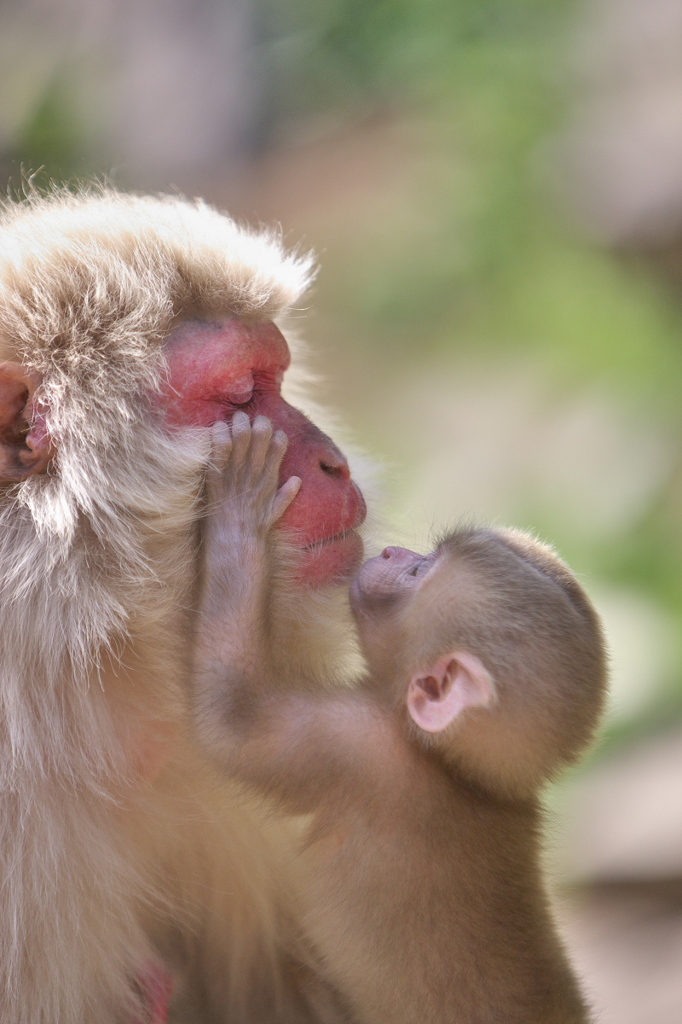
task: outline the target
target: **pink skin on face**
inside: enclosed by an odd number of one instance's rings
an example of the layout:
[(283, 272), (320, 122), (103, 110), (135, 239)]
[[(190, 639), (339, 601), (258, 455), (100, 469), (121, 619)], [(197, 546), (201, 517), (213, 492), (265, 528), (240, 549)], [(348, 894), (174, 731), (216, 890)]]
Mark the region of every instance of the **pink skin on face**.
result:
[(338, 448), (306, 417), (281, 397), (282, 378), (291, 360), (285, 339), (272, 322), (250, 325), (236, 319), (225, 318), (210, 321), (188, 320), (173, 330), (164, 345), (169, 369), (163, 396), (167, 422), (174, 426), (210, 426), (217, 421), (229, 421), (240, 408), (251, 416), (264, 415), (287, 434), (290, 443), (280, 471), (280, 485), (294, 474), (302, 479), (302, 487), (280, 523), (305, 552), (300, 574), (301, 580), (313, 586), (348, 578), (354, 572), (362, 556), (363, 542), (355, 530), (364, 520), (367, 511), (361, 492), (351, 478), (347, 461)]

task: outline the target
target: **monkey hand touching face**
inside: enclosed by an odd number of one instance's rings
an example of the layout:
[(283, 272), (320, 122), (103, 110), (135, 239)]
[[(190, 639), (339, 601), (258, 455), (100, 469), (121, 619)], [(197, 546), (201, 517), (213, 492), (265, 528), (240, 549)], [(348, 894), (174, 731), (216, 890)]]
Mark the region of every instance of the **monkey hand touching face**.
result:
[[(586, 1024), (589, 1014), (549, 913), (540, 864), (541, 807), (537, 796), (546, 780), (577, 757), (591, 737), (604, 700), (605, 656), (597, 615), (569, 569), (547, 547), (518, 532), (465, 528), (447, 534), (429, 556), (393, 547), (365, 563), (351, 584), (351, 601), (369, 671), (351, 689), (319, 688), (303, 673), (286, 672), (275, 649), (279, 626), (277, 575), (288, 570), (272, 528), (296, 497), (299, 481), (291, 477), (278, 489), (277, 467), (285, 449), (284, 439), (264, 420), (242, 417), (213, 429), (214, 459), (207, 476), (208, 513), (203, 525), (205, 559), (195, 651), (193, 702), (198, 734), (226, 773), (287, 809), (311, 817), (298, 857), (307, 932), (358, 1020), (372, 1024), (500, 1024)], [(223, 584), (241, 565), (243, 585), (237, 592)]]

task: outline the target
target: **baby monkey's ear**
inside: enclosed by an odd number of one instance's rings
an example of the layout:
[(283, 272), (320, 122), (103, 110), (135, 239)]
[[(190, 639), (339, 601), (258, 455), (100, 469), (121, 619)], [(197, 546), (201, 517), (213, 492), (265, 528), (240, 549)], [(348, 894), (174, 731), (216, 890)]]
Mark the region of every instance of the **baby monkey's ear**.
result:
[(453, 722), (467, 708), (488, 706), (494, 698), (494, 689), (491, 676), (477, 657), (464, 651), (453, 651), (439, 658), (427, 670), (412, 677), (408, 688), (407, 703), (409, 714), (417, 725), (426, 732), (435, 733), (440, 732)]

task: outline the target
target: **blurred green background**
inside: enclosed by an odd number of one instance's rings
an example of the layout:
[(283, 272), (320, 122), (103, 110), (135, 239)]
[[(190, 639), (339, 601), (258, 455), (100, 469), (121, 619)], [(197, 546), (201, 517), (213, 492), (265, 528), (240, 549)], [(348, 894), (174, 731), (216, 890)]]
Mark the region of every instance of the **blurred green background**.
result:
[(279, 221), (288, 241), (317, 250), (322, 269), (301, 328), (310, 342), (319, 398), (338, 411), (352, 438), (383, 465), (384, 494), (374, 527), (375, 541), (427, 545), (431, 530), (463, 517), (523, 526), (550, 540), (577, 570), (604, 616), (613, 658), (613, 697), (604, 741), (585, 767), (552, 798), (564, 816), (555, 871), (580, 888), (566, 927), (607, 1022), (682, 1021), (682, 575), (682, 2), (671, 0), (345, 0), (144, 0), (131, 7), (101, 0), (15, 4), (0, 1), (0, 169), (11, 189), (36, 170), (36, 179), (104, 176), (121, 186), (199, 193), (253, 223)]

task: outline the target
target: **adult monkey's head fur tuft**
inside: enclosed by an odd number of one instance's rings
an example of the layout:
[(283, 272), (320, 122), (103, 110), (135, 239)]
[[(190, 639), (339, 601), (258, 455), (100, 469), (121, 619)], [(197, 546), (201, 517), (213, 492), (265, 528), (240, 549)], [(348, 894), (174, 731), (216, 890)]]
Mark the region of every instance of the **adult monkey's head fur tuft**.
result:
[(192, 202), (172, 196), (135, 196), (100, 188), (28, 196), (22, 203), (6, 202), (0, 211), (0, 354), (30, 362), (41, 373), (66, 360), (71, 370), (75, 355), (86, 373), (99, 352), (113, 358), (147, 357), (148, 342), (161, 339), (169, 330), (175, 316), (200, 311), (204, 316), (226, 312), (243, 319), (273, 320), (285, 314), (304, 292), (312, 276), (312, 259), (286, 253), (275, 232), (253, 233), (199, 200)]

